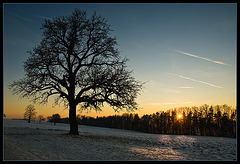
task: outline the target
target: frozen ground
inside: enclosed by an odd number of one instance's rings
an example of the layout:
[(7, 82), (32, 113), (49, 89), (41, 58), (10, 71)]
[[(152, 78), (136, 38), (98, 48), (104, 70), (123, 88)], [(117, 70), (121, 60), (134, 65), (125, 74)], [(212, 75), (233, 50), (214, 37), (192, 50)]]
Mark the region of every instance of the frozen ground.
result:
[(31, 122), (30, 124), (23, 120), (14, 120), (4, 119), (4, 160), (236, 160), (236, 139), (230, 138), (193, 136), (183, 135), (172, 135), (150, 134), (133, 131), (116, 129), (95, 127), (80, 125), (79, 128), (80, 136), (73, 136), (67, 135), (70, 126), (66, 124), (58, 124), (54, 125), (47, 122)]

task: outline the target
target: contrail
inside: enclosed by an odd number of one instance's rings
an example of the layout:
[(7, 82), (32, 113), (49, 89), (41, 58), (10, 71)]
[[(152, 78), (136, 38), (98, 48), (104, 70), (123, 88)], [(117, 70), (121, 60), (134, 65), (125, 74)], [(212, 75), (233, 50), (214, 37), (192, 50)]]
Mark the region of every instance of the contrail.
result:
[(208, 85), (214, 87), (218, 88), (222, 88), (223, 87), (219, 86), (206, 82), (194, 79), (180, 75), (177, 75), (178, 77), (189, 80), (197, 82)]
[(36, 23), (31, 20), (24, 17), (11, 12), (7, 11), (7, 13), (8, 13), (21, 19), (32, 23)]
[(214, 63), (224, 65), (229, 65), (224, 63), (223, 62), (217, 61), (212, 60), (208, 58), (206, 58), (192, 54), (178, 50), (174, 50), (182, 54), (197, 58), (208, 61)]
[(53, 18), (49, 17), (42, 16), (38, 15), (34, 15), (32, 16), (38, 17), (44, 19), (55, 20)]
[(204, 84), (210, 86), (218, 88), (224, 88), (220, 86), (217, 86), (217, 85), (202, 81), (194, 79), (193, 79), (189, 77), (184, 76), (171, 73), (164, 73), (167, 74), (174, 75), (179, 77), (185, 79), (193, 81)]

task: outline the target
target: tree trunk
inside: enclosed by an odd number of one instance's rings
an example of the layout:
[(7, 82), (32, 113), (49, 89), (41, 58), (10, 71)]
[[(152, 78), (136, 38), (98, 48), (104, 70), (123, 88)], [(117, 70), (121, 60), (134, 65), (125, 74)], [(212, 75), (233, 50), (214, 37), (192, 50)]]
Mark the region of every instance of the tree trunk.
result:
[(76, 116), (76, 104), (71, 102), (69, 102), (70, 109), (69, 110), (69, 118), (70, 126), (70, 130), (69, 134), (74, 135), (79, 135), (78, 128), (78, 126)]
[(29, 116), (28, 123), (30, 123), (31, 116)]

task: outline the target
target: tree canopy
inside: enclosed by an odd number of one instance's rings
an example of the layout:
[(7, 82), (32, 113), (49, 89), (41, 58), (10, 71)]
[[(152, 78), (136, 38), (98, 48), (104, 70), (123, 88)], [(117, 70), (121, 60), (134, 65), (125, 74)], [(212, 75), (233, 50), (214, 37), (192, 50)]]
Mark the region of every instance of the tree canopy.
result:
[(138, 105), (136, 101), (137, 96), (141, 90), (143, 84), (132, 76), (132, 71), (127, 70), (126, 62), (127, 58), (121, 58), (119, 50), (118, 52), (116, 37), (111, 36), (111, 30), (105, 18), (99, 16), (95, 13), (87, 18), (87, 12), (76, 9), (68, 16), (62, 16), (52, 19), (46, 19), (42, 25), (43, 37), (39, 45), (28, 51), (29, 55), (28, 59), (24, 63), (25, 77), (17, 81), (11, 82), (10, 87), (14, 94), (19, 94), (21, 98), (29, 98), (35, 103), (37, 102), (41, 104), (47, 103), (50, 96), (55, 96), (55, 105), (63, 102), (65, 107), (69, 107), (70, 133), (78, 134), (76, 119), (76, 107), (78, 104), (81, 110), (85, 109), (101, 111), (105, 103), (109, 104), (115, 111), (123, 110), (132, 111), (138, 109)]
[(28, 119), (28, 123), (30, 123), (30, 120), (36, 117), (36, 113), (37, 113), (35, 108), (33, 104), (32, 106), (31, 104), (29, 105), (25, 108), (24, 119)]

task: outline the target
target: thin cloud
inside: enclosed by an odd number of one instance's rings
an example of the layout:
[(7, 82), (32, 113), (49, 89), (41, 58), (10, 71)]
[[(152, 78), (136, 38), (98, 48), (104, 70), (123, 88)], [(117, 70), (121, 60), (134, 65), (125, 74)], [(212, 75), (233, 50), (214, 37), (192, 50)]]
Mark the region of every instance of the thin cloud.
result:
[(154, 86), (164, 86), (164, 84), (156, 81), (154, 80), (149, 80), (149, 82), (148, 80), (146, 84)]
[(161, 90), (166, 92), (177, 93), (182, 93), (180, 91), (172, 89), (166, 88), (162, 88)]
[(229, 65), (220, 61), (211, 60), (211, 59), (199, 56), (185, 52), (179, 50), (175, 50), (176, 52), (189, 56), (201, 59), (207, 61), (218, 64), (225, 65)]
[(185, 89), (191, 89), (195, 87), (183, 86), (178, 88)]
[(166, 103), (151, 103), (151, 105), (172, 105), (177, 104), (172, 102), (168, 102)]
[(196, 102), (184, 102), (184, 104), (191, 104)]

